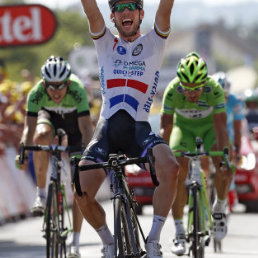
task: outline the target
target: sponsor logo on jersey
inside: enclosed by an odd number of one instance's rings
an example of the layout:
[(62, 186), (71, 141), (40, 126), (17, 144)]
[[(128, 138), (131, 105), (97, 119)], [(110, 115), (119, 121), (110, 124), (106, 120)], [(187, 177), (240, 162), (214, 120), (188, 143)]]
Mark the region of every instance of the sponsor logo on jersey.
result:
[(210, 93), (212, 89), (210, 86), (205, 85), (204, 88), (204, 93)]
[(126, 48), (125, 48), (122, 46), (118, 46), (117, 49), (118, 54), (123, 55), (127, 54), (126, 53)]
[(152, 88), (150, 92), (150, 95), (144, 105), (143, 108), (147, 113), (149, 113), (151, 105), (152, 105), (154, 96), (155, 96), (157, 89), (159, 78), (159, 71), (156, 71), (154, 81)]
[(132, 53), (133, 56), (137, 56), (141, 53), (143, 49), (143, 45), (142, 44), (138, 44), (135, 48)]

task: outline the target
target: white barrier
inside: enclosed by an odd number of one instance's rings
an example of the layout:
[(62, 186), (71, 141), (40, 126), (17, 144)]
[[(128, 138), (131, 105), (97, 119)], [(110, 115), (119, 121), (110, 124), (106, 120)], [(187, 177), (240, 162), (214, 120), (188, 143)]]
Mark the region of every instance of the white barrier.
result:
[(34, 200), (33, 199), (35, 195), (35, 186), (28, 172), (24, 171), (18, 170), (15, 166), (14, 160), (17, 153), (15, 149), (10, 147), (5, 150), (5, 154), (0, 156), (0, 222), (2, 223), (11, 219), (16, 218), (22, 215), (29, 215), (29, 210)]
[[(15, 219), (21, 216), (30, 216), (30, 209), (35, 199), (36, 193), (36, 187), (30, 175), (27, 171), (23, 171), (16, 168), (14, 159), (17, 154), (15, 149), (11, 147), (6, 149), (4, 154), (0, 156), (0, 224), (10, 220)], [(71, 183), (70, 167), (68, 159), (63, 159), (62, 171), (61, 175), (62, 181), (65, 185), (67, 199), (69, 206), (72, 202), (73, 195), (71, 187)], [(109, 187), (109, 182), (107, 178), (102, 186), (99, 190), (96, 197), (99, 201), (103, 201), (109, 199), (111, 195)], [(50, 163), (49, 166), (46, 187), (48, 184), (50, 175), (51, 167)]]

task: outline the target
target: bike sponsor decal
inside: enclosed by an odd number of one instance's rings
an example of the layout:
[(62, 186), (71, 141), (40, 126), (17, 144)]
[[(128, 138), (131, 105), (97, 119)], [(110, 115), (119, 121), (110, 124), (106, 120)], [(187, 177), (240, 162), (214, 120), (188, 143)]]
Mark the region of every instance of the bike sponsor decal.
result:
[(118, 46), (117, 49), (118, 54), (123, 55), (127, 54), (126, 53), (126, 48), (125, 48), (122, 46)]
[(134, 49), (132, 53), (133, 56), (138, 56), (140, 53), (141, 55), (141, 53), (143, 49), (143, 45), (142, 44), (138, 44)]
[(55, 32), (57, 27), (57, 23), (56, 18), (53, 12), (45, 6), (37, 4), (30, 5), (18, 5), (0, 6), (0, 46), (5, 47), (15, 46), (22, 45), (27, 45), (40, 44), (45, 42), (49, 40), (53, 36)]
[(153, 85), (151, 91), (150, 90), (150, 95), (144, 105), (143, 108), (147, 113), (149, 113), (151, 106), (153, 102), (153, 99), (156, 93), (159, 79), (159, 71), (156, 71)]

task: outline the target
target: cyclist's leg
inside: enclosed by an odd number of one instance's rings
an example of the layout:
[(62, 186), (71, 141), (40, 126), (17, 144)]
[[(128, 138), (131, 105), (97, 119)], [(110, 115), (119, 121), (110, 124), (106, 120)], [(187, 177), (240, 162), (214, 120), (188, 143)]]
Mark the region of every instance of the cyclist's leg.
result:
[(162, 247), (159, 245), (160, 235), (161, 231), (163, 227), (167, 216), (175, 199), (176, 191), (177, 187), (178, 167), (177, 162), (170, 149), (168, 145), (164, 144), (159, 144), (153, 147), (153, 154), (155, 158), (155, 166), (157, 177), (159, 182), (159, 186), (155, 189), (153, 197), (153, 201), (154, 215), (153, 223), (149, 234), (147, 240), (146, 247), (147, 255), (150, 255), (150, 257), (156, 253), (160, 253), (160, 254), (154, 257), (162, 257), (160, 251), (158, 250)]
[[(72, 213), (73, 228), (72, 241), (70, 245), (70, 249), (69, 251), (68, 258), (80, 257), (79, 247), (79, 243), (81, 228), (82, 226), (83, 216), (74, 197), (73, 196), (72, 205)], [(69, 154), (70, 158), (74, 156), (78, 156), (78, 158), (81, 157), (82, 145), (82, 137), (78, 127), (78, 123), (71, 123), (71, 119), (68, 121), (70, 122), (65, 124), (65, 130), (67, 134), (67, 145), (73, 147), (73, 151)], [(75, 188), (74, 184), (71, 184), (72, 191), (74, 192)], [(72, 171), (71, 169), (71, 179), (72, 177)]]
[[(221, 171), (220, 164), (221, 158), (213, 157), (212, 159), (216, 169), (216, 173), (214, 179), (214, 183), (216, 190), (217, 195), (214, 202), (212, 210), (213, 222), (214, 238), (217, 240), (221, 240), (226, 236), (227, 230), (226, 212), (227, 202), (227, 196), (233, 176), (232, 171)], [(207, 137), (205, 143), (206, 143), (205, 150), (215, 149), (215, 133), (213, 127), (212, 127), (206, 137)]]
[[(47, 174), (49, 159), (49, 153), (42, 151), (40, 152), (33, 152), (33, 161), (35, 170), (37, 187), (37, 193), (36, 200), (31, 210), (34, 215), (43, 215), (44, 211), (46, 196), (46, 189), (45, 191)], [(34, 136), (34, 143), (37, 145), (49, 145), (53, 142), (54, 135), (52, 123), (50, 121), (50, 117), (48, 113), (43, 111), (39, 111), (38, 120)]]
[[(185, 181), (188, 173), (188, 159), (184, 158), (178, 158), (179, 166), (179, 172), (177, 192), (175, 201), (172, 207), (172, 213), (174, 220), (176, 232), (175, 238), (173, 241), (174, 245), (173, 245), (171, 250), (173, 254), (181, 255), (185, 253), (185, 229), (183, 223), (184, 207), (187, 201), (187, 193), (185, 185)], [(189, 151), (194, 149), (195, 137), (192, 133), (185, 130), (181, 127), (174, 126), (170, 140), (170, 146), (173, 151)]]
[[(104, 210), (100, 204), (95, 198), (98, 190), (102, 184), (106, 176), (105, 170), (101, 169), (93, 170), (80, 171), (80, 183), (83, 196), (79, 196), (75, 192), (75, 198), (83, 216), (88, 222), (97, 232), (101, 239), (104, 245), (103, 252), (107, 252), (111, 254), (113, 250), (113, 245), (114, 241), (106, 222), (106, 215)], [(95, 163), (99, 160), (100, 161), (107, 160), (108, 150), (107, 127), (107, 121), (103, 119), (100, 119), (97, 126), (92, 140), (87, 147), (79, 164), (80, 166), (83, 165)]]

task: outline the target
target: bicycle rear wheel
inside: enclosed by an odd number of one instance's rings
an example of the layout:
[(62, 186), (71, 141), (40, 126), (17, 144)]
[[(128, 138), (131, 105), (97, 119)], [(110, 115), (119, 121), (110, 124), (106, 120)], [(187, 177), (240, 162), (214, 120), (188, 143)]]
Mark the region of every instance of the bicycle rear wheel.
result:
[[(62, 209), (64, 208), (59, 205), (62, 205), (62, 201), (58, 199), (58, 191), (55, 183), (54, 182), (50, 182), (48, 190), (48, 194), (46, 210), (46, 218), (45, 216), (46, 224), (45, 232), (46, 238), (46, 250), (47, 258), (62, 258), (66, 256), (66, 246), (65, 239), (64, 239), (59, 235), (62, 231), (63, 225), (63, 214)], [(59, 199), (63, 198), (62, 197), (59, 193)]]

